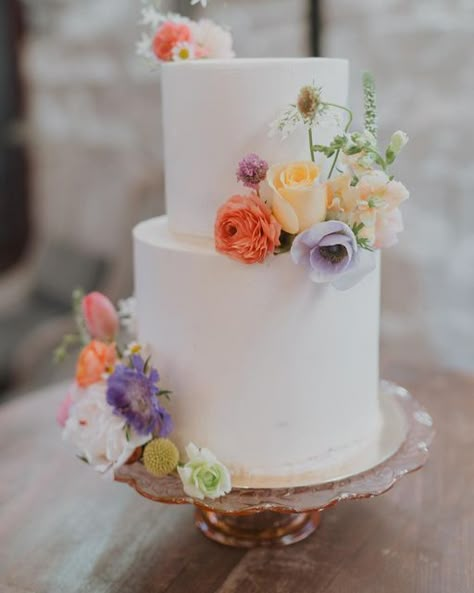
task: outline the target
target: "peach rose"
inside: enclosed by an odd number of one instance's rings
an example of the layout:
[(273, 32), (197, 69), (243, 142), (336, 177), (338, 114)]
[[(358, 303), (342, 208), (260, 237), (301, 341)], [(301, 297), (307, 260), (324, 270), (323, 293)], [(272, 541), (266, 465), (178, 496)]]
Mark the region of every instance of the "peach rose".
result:
[(153, 40), (153, 51), (157, 58), (163, 61), (171, 61), (173, 58), (173, 50), (178, 43), (187, 42), (192, 42), (192, 33), (190, 28), (186, 24), (167, 21), (159, 28)]
[(324, 221), (326, 216), (326, 185), (319, 182), (320, 169), (316, 164), (310, 161), (304, 161), (280, 165), (276, 165), (270, 168), (267, 174), (267, 182), (272, 192), (272, 212), (284, 231), (293, 234), (297, 234), (309, 228), (315, 224)]
[(115, 344), (107, 344), (93, 339), (80, 353), (76, 369), (76, 380), (79, 386), (84, 388), (101, 381), (103, 374), (109, 369), (113, 367), (116, 361), (116, 353)]
[(218, 211), (215, 226), (215, 243), (217, 251), (245, 264), (262, 263), (269, 254), (273, 253), (275, 249), (280, 243), (281, 226), (272, 215), (267, 206), (257, 195), (253, 194), (246, 196), (234, 195)]

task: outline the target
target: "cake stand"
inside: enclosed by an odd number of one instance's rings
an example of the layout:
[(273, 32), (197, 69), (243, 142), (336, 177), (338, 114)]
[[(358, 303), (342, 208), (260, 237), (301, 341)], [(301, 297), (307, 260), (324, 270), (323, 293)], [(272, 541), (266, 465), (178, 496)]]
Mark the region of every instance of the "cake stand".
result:
[(385, 493), (402, 477), (421, 468), (426, 462), (434, 434), (432, 418), (407, 390), (393, 383), (382, 381), (380, 385), (380, 394), (384, 419), (383, 435), (369, 465), (365, 468), (355, 465), (349, 474), (334, 476), (329, 480), (314, 485), (280, 488), (234, 488), (230, 494), (217, 500), (200, 501), (187, 496), (178, 477), (174, 475), (163, 478), (156, 478), (149, 474), (139, 461), (125, 466), (116, 472), (115, 479), (120, 482), (127, 483), (143, 496), (153, 501), (169, 504), (194, 504), (196, 508), (195, 518), (197, 526), (205, 536), (219, 543), (236, 547), (249, 547), (292, 544), (304, 539), (314, 532), (320, 523), (321, 512), (344, 500), (369, 498)]

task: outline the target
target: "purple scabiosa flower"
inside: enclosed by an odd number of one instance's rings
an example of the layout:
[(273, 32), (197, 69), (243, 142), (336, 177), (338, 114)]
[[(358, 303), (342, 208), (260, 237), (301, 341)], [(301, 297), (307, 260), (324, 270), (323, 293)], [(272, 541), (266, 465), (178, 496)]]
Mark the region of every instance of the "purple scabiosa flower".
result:
[(356, 236), (349, 226), (341, 221), (332, 220), (317, 224), (297, 236), (294, 241), (291, 250), (292, 259), (297, 264), (303, 264), (309, 269), (311, 280), (316, 283), (330, 283), (339, 290), (345, 290), (351, 288), (375, 268), (376, 262), (374, 253), (358, 246)]
[(153, 368), (147, 369), (147, 365), (141, 356), (134, 354), (131, 358), (131, 366), (117, 365), (114, 371), (107, 380), (107, 402), (114, 410), (116, 414), (124, 418), (131, 427), (140, 435), (156, 434), (160, 436), (166, 436), (172, 431), (172, 424), (170, 415), (160, 404), (158, 399), (159, 391), (159, 375), (157, 370)]
[(236, 173), (238, 181), (243, 183), (244, 186), (258, 191), (259, 184), (264, 181), (269, 167), (267, 162), (261, 159), (257, 154), (251, 153), (239, 162), (238, 168)]

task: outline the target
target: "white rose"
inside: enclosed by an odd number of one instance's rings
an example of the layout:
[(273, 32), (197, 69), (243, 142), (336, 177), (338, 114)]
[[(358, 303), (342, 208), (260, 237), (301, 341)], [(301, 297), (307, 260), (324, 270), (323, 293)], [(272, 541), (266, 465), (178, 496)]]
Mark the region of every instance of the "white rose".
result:
[(126, 421), (115, 414), (112, 408), (106, 401), (106, 383), (97, 383), (86, 389), (78, 390), (75, 397), (75, 402), (71, 407), (68, 420), (63, 431), (63, 439), (73, 445), (81, 456), (99, 472), (105, 473), (111, 469), (116, 470), (129, 459), (136, 448), (151, 440), (152, 435), (143, 436), (137, 435), (133, 429), (126, 427)]
[(190, 461), (183, 466), (178, 468), (178, 472), (184, 488), (185, 493), (192, 497), (200, 499), (208, 498), (215, 499), (220, 497), (230, 492), (232, 488), (230, 474), (227, 468), (221, 463), (217, 459), (213, 453), (207, 449), (200, 449), (192, 443), (185, 449)]

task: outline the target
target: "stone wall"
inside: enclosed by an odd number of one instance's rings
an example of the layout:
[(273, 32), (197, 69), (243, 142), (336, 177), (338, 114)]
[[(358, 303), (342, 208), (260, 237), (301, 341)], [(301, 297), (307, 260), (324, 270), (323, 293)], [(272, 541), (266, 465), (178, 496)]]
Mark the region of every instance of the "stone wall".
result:
[(406, 231), (399, 246), (386, 252), (384, 259), (384, 304), (383, 327), (385, 339), (398, 344), (401, 357), (407, 351), (416, 359), (418, 353), (425, 358), (427, 350), (438, 363), (474, 369), (474, 169), (471, 164), (472, 140), (474, 136), (472, 54), (474, 43), (474, 3), (469, 0), (360, 0), (325, 1), (324, 16), (325, 31), (323, 44), (327, 55), (351, 57), (353, 104), (360, 106), (359, 74), (362, 69), (372, 69), (378, 81), (382, 138), (387, 138), (390, 132), (401, 127), (409, 133), (411, 141), (397, 165), (397, 174), (411, 190), (411, 201), (405, 205)]
[[(129, 246), (130, 227), (137, 219), (163, 212), (163, 176), (160, 113), (159, 74), (135, 57), (135, 43), (139, 35), (137, 24), (140, 2), (136, 0), (23, 0), (28, 9), (31, 32), (25, 49), (24, 68), (28, 86), (34, 176), (36, 223), (41, 236), (64, 238), (87, 249), (113, 257), (124, 242)], [(242, 56), (299, 55), (307, 52), (306, 0), (295, 0), (290, 4), (285, 0), (239, 0), (239, 2), (216, 2), (207, 9), (206, 15), (233, 28), (237, 53)], [(163, 3), (163, 9), (184, 9), (197, 15), (199, 10), (190, 11), (188, 0)]]

